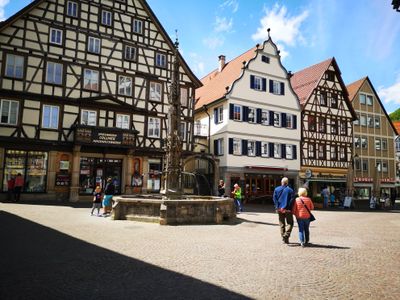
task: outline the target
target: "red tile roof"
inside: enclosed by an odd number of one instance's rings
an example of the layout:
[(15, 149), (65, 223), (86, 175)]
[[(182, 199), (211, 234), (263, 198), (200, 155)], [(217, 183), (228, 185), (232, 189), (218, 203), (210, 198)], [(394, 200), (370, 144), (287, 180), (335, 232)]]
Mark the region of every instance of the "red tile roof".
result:
[(229, 62), (227, 62), (221, 72), (217, 69), (213, 71), (201, 79), (203, 86), (197, 89), (196, 88), (195, 98), (196, 100), (195, 109), (198, 109), (205, 105), (209, 104), (215, 101), (224, 97), (227, 91), (225, 87), (230, 86), (234, 83), (235, 80), (239, 78), (243, 70), (243, 61), (247, 62), (256, 56), (257, 47), (253, 47), (253, 48), (239, 56)]
[(350, 102), (354, 100), (354, 98), (363, 84), (367, 79), (367, 77), (364, 77), (346, 86), (347, 90), (348, 90)]
[(316, 88), (325, 72), (333, 62), (333, 57), (324, 61), (314, 65), (306, 68), (293, 74), (291, 78), (291, 84), (295, 92), (298, 96), (302, 108), (306, 103), (314, 89)]
[(392, 122), (397, 132), (397, 135), (400, 135), (400, 121), (394, 121)]

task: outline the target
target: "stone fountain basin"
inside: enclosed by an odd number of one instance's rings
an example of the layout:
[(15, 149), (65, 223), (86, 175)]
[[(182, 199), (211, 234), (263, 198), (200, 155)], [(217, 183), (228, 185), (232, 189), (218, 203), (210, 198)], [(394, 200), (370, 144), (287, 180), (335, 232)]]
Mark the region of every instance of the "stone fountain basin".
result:
[(234, 200), (230, 198), (226, 198), (207, 196), (184, 195), (175, 200), (163, 199), (162, 195), (156, 195), (147, 194), (143, 195), (131, 195), (113, 196), (114, 203), (111, 218), (115, 220), (127, 220), (147, 222), (155, 222), (161, 225), (205, 224), (214, 224), (229, 223), (236, 219), (236, 214)]

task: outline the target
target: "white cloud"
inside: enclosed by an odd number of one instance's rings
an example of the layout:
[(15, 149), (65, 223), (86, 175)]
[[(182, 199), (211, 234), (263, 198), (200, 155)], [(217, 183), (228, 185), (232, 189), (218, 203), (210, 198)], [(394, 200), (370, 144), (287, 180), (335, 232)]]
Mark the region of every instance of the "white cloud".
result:
[(9, 3), (9, 0), (0, 0), (0, 21), (3, 21), (5, 18), (5, 9), (4, 11), (5, 6)]
[(222, 4), (219, 6), (222, 8), (231, 8), (233, 13), (236, 13), (237, 12), (239, 8), (239, 4), (237, 0), (227, 0)]
[(397, 104), (400, 104), (400, 76), (398, 76), (396, 82), (392, 85), (386, 88), (384, 87), (379, 87), (378, 92), (379, 96), (383, 101), (383, 102), (387, 104), (388, 103), (393, 102)]
[(309, 13), (308, 10), (303, 11), (300, 15), (294, 16), (289, 15), (285, 6), (279, 6), (279, 4), (275, 4), (273, 8), (270, 11), (268, 8), (264, 8), (265, 16), (260, 20), (261, 26), (258, 28), (256, 33), (252, 35), (252, 39), (256, 41), (264, 40), (268, 40), (268, 33), (267, 29), (270, 28), (272, 37), (275, 42), (280, 42), (289, 46), (295, 46), (298, 42), (305, 43), (305, 40), (303, 36), (300, 31), (300, 27), (304, 20), (308, 17)]
[(188, 61), (193, 71), (197, 76), (201, 77), (204, 75), (205, 67), (205, 63), (203, 62), (203, 58), (201, 57), (196, 53), (193, 52), (189, 54), (189, 59)]
[(222, 46), (224, 43), (224, 38), (217, 36), (212, 36), (203, 39), (203, 44), (204, 44), (209, 48), (214, 50), (215, 49)]
[(222, 18), (217, 16), (216, 18), (214, 30), (216, 32), (230, 32), (233, 26), (233, 22), (232, 17), (228, 22), (227, 18), (223, 17)]

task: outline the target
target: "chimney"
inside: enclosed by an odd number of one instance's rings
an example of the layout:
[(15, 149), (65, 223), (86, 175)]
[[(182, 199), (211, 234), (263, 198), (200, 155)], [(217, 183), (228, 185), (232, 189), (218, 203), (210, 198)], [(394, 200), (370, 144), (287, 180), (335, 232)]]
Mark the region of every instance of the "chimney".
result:
[(217, 58), (219, 58), (219, 72), (223, 72), (222, 71), (225, 66), (225, 61), (226, 57), (223, 55), (221, 55)]

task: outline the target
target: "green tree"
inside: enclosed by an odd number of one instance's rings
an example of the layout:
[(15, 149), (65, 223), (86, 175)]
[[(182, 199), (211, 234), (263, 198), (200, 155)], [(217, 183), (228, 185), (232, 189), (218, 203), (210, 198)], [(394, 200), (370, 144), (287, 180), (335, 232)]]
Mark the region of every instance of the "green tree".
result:
[(392, 121), (400, 121), (400, 108), (398, 109), (392, 113), (388, 115), (390, 116), (388, 117), (390, 117)]

